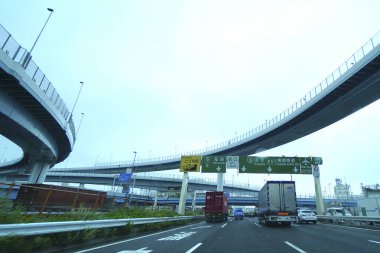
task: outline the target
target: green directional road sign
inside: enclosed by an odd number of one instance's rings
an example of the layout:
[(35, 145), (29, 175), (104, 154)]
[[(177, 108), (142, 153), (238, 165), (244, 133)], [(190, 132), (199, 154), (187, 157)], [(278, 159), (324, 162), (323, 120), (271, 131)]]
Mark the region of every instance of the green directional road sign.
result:
[(203, 156), (202, 159), (202, 173), (225, 173), (226, 171), (226, 157), (224, 156)]
[(239, 160), (239, 173), (259, 173), (286, 174), (312, 174), (312, 169), (313, 165), (318, 165), (322, 164), (322, 158), (318, 157), (264, 157), (248, 156), (246, 157), (242, 156)]

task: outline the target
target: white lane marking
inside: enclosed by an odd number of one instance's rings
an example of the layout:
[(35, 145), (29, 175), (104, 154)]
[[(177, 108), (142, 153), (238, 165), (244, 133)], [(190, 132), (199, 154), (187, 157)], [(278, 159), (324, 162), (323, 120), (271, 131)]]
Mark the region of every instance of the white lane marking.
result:
[(291, 225), (297, 227), (300, 225), (294, 224)]
[(223, 228), (228, 224), (226, 222), (225, 224), (220, 227)]
[(285, 241), (285, 245), (286, 244), (296, 250), (301, 253), (306, 253), (306, 251), (304, 251), (296, 246), (292, 244), (289, 242)]
[(254, 223), (256, 226), (260, 227), (262, 226), (256, 223)]
[(166, 240), (164, 241), (175, 240), (180, 240), (189, 236), (192, 236), (190, 235), (197, 233), (195, 232), (179, 232), (181, 233), (174, 234), (174, 235), (163, 238), (158, 239), (157, 241), (161, 241)]
[(117, 253), (149, 253), (153, 251), (154, 250), (147, 250), (148, 247), (145, 247), (140, 249), (133, 251), (135, 250), (130, 250), (120, 251)]
[(370, 242), (380, 244), (380, 242), (379, 241), (367, 240)]
[(204, 228), (213, 227), (210, 225), (208, 226), (203, 226), (192, 228), (190, 229), (195, 229)]
[[(196, 225), (197, 224), (192, 224), (186, 226), (172, 229), (159, 232), (152, 234), (147, 235), (139, 237), (126, 240), (120, 241), (113, 243), (100, 246), (93, 248), (88, 249), (75, 252), (73, 253), (82, 253), (92, 251), (94, 250), (103, 248), (119, 244), (127, 242), (136, 240), (145, 238), (156, 235), (161, 234), (167, 232), (173, 231), (185, 228)], [(206, 222), (204, 222), (199, 223), (202, 224)]]
[(199, 243), (197, 244), (187, 251), (185, 252), (187, 253), (191, 253), (200, 246), (203, 244), (201, 243)]

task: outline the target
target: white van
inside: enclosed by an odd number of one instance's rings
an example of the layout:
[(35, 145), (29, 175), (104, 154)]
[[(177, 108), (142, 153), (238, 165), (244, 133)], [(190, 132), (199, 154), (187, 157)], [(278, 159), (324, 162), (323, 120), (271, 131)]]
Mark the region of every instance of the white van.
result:
[[(326, 209), (326, 215), (329, 216), (352, 216), (351, 212), (347, 209), (342, 207), (331, 207)], [(334, 221), (340, 223), (342, 223), (345, 221), (343, 220), (338, 219)], [(330, 222), (335, 222), (333, 221), (335, 220), (330, 220)]]
[(326, 209), (326, 215), (335, 216), (352, 216), (351, 212), (347, 209), (343, 207), (331, 207)]

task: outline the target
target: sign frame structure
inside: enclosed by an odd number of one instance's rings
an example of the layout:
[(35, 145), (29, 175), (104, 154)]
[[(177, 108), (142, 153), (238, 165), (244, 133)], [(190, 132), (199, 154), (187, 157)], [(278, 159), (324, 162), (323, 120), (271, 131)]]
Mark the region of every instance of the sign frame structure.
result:
[(273, 157), (241, 156), (239, 160), (239, 173), (251, 173), (274, 174), (312, 174), (313, 166), (322, 164), (322, 158), (318, 157)]
[(201, 172), (204, 173), (226, 173), (226, 163), (227, 161), (226, 156), (202, 156), (202, 168)]
[(180, 167), (180, 172), (200, 172), (200, 167), (202, 159), (201, 156), (181, 156)]

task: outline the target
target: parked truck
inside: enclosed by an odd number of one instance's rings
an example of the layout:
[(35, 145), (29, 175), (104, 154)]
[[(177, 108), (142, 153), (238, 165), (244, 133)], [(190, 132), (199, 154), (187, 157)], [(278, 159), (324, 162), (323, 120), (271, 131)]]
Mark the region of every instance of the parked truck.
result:
[(259, 193), (258, 200), (258, 207), (259, 205), (258, 216), (259, 222), (265, 224), (280, 224), (284, 226), (290, 226), (292, 222), (297, 222), (296, 194), (294, 181), (268, 181), (262, 188)]
[(217, 191), (213, 192), (206, 192), (205, 209), (205, 216), (206, 222), (222, 222), (227, 220), (228, 218), (228, 211), (227, 204), (228, 202), (227, 197), (225, 193), (221, 191)]

